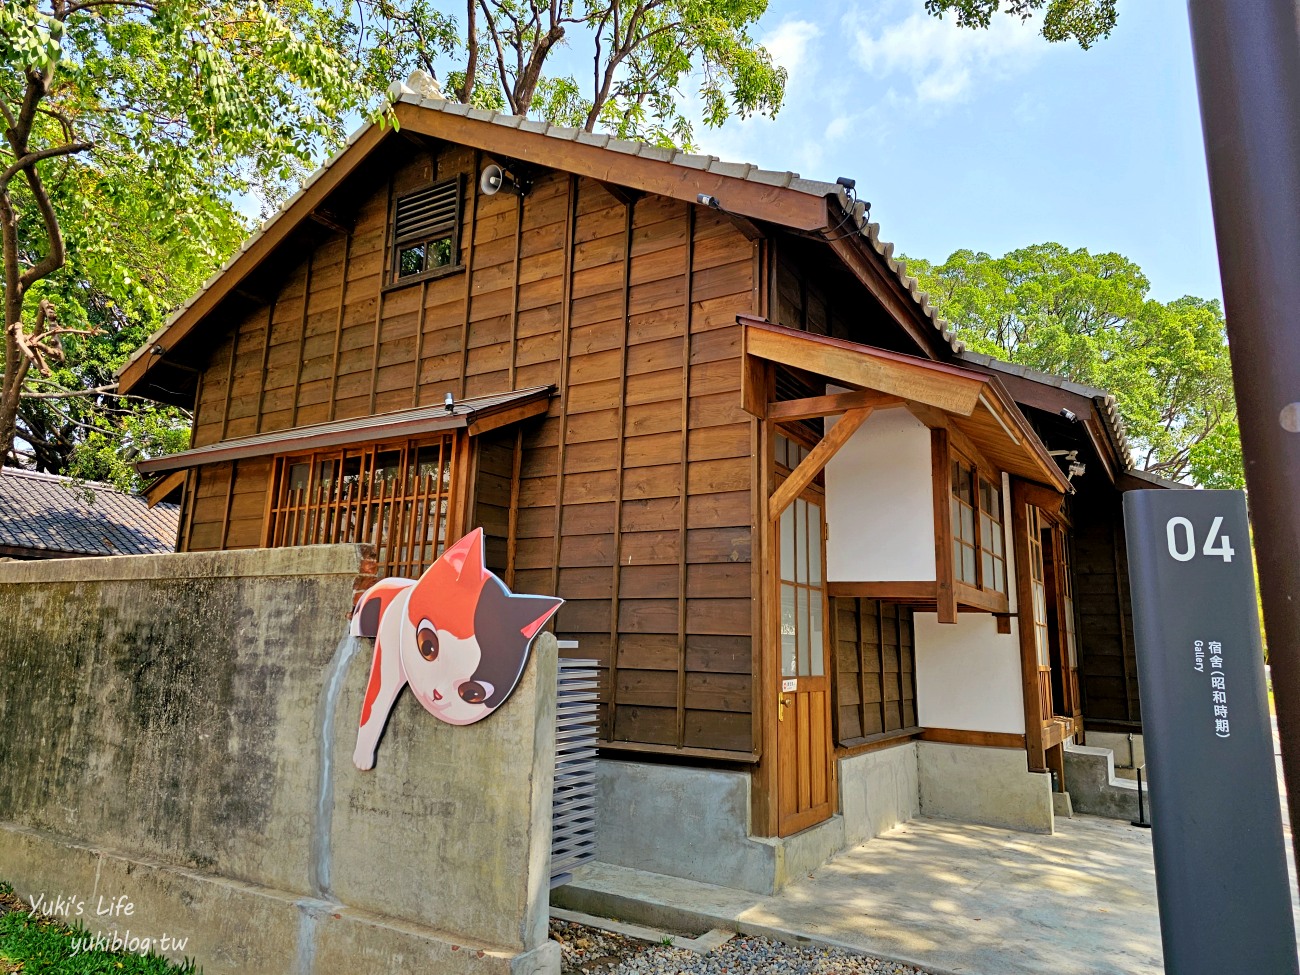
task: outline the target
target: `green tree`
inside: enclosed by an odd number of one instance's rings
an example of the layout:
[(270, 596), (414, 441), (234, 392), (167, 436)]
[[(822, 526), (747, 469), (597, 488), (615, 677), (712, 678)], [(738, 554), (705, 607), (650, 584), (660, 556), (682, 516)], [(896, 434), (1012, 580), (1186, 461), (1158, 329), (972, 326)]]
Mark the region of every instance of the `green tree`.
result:
[(926, 0), (925, 9), (934, 16), (955, 12), (959, 26), (981, 29), (988, 28), (998, 12), (1028, 20), (1042, 14), (1041, 35), (1049, 41), (1055, 42), (1073, 39), (1085, 50), (1098, 40), (1109, 36), (1117, 21), (1117, 0), (1004, 0)]
[[(5, 340), (0, 381), (0, 461), (95, 476), (132, 477), (122, 458), (183, 445), (184, 412), (152, 408), (114, 395), (113, 371), (234, 248), (248, 230), (234, 203), (252, 198), (270, 210), (343, 137), (346, 120), (359, 112), (381, 119), (386, 86), (413, 68), (446, 69), (449, 97), (659, 142), (689, 145), (692, 127), (679, 105), (682, 84), (698, 71), (706, 124), (717, 125), (733, 114), (778, 111), (786, 75), (747, 33), (766, 8), (766, 0), (557, 0), (467, 0), (463, 19), (424, 0), (3, 0), (0, 13), (0, 232)], [(586, 91), (572, 75), (546, 73), (558, 48), (585, 37), (594, 50), (592, 84)]]
[(1149, 297), (1150, 283), (1135, 263), (1115, 253), (1095, 254), (1049, 242), (1013, 251), (999, 257), (967, 250), (955, 251), (943, 264), (908, 259), (908, 269), (972, 350), (1113, 391), (1141, 468), (1174, 479), (1187, 479), (1206, 487), (1238, 487), (1244, 480), (1223, 314), (1218, 301), (1187, 297), (1163, 303)]
[[(188, 293), (245, 232), (231, 202), (242, 193), (278, 194), (337, 139), (337, 119), (358, 105), (359, 66), (342, 54), (342, 25), (305, 0), (281, 0), (273, 10), (257, 0), (11, 0), (0, 8), (0, 239), (3, 245), (4, 371), (0, 389), (0, 456), (13, 463), (20, 411), (27, 416), (33, 451), (58, 454), (42, 436), (61, 424), (86, 422), (75, 415), (111, 391), (111, 370), (124, 348)], [(78, 407), (59, 406), (58, 393), (83, 399)]]
[[(362, 48), (388, 52), (394, 69), (419, 68), (431, 74), (445, 68), (446, 94), (458, 100), (522, 115), (531, 114), (591, 131), (600, 126), (618, 135), (673, 146), (691, 146), (693, 122), (682, 109), (682, 87), (697, 78), (704, 124), (717, 127), (731, 117), (760, 113), (774, 116), (781, 106), (787, 74), (749, 33), (768, 6), (764, 0), (467, 0), (464, 23), (420, 0), (399, 4), (384, 0), (359, 6), (371, 15), (360, 19)], [(590, 51), (591, 74), (580, 82), (578, 74), (548, 72), (558, 50), (569, 45)]]

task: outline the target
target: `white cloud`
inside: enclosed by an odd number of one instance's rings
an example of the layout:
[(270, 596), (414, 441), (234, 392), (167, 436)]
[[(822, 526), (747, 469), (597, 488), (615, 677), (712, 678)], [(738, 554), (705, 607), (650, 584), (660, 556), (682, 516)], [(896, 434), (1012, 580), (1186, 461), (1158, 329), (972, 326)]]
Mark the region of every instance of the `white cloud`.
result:
[(905, 84), (917, 102), (935, 104), (964, 100), (981, 79), (1005, 77), (1029, 67), (1045, 47), (1032, 23), (1023, 23), (1011, 16), (996, 16), (988, 29), (959, 28), (951, 15), (940, 19), (918, 11), (899, 21), (887, 22), (885, 17), (868, 15), (859, 7), (851, 9), (844, 19), (845, 32), (852, 38), (854, 60), (871, 76)]
[(801, 73), (807, 61), (808, 50), (813, 41), (820, 37), (822, 32), (819, 26), (811, 21), (788, 19), (779, 24), (769, 33), (759, 39), (761, 44), (768, 50), (776, 64), (787, 69), (792, 80)]

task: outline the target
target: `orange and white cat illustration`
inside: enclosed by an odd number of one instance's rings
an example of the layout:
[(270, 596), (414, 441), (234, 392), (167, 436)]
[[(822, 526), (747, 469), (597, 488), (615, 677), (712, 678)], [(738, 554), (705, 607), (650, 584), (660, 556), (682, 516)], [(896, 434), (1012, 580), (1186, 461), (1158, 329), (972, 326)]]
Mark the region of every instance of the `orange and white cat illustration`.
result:
[(455, 725), (468, 725), (487, 717), (508, 698), (521, 677), (534, 637), (564, 601), (555, 597), (513, 594), (484, 564), (483, 532), (480, 527), (449, 547), (418, 580), (390, 578), (377, 582), (357, 601), (350, 626), (351, 635), (375, 638), (370, 675), (363, 703), (353, 763), (362, 771), (373, 767), (376, 747), (398, 693), (408, 684), (422, 706), (440, 720)]

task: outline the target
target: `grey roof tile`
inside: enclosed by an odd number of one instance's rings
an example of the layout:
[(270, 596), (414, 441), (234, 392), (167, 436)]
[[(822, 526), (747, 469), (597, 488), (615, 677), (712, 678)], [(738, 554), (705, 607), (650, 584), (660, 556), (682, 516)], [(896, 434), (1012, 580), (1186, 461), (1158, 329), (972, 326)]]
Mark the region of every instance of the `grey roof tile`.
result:
[(993, 370), (1064, 390), (1089, 399), (1093, 401), (1100, 416), (1105, 420), (1121, 461), (1127, 471), (1134, 471), (1134, 461), (1122, 418), (1119, 413), (1114, 395), (1105, 389), (1073, 381), (1057, 375), (1044, 372), (1016, 363), (1007, 362), (985, 354), (963, 349), (959, 351), (960, 357)]
[[(0, 474), (0, 546), (73, 556), (106, 556), (172, 552), (179, 515), (179, 505), (160, 504), (151, 509), (143, 497), (120, 493), (107, 484), (86, 481), (84, 486), (74, 486), (72, 479), (6, 467)], [(87, 501), (87, 491), (93, 496), (93, 501)]]

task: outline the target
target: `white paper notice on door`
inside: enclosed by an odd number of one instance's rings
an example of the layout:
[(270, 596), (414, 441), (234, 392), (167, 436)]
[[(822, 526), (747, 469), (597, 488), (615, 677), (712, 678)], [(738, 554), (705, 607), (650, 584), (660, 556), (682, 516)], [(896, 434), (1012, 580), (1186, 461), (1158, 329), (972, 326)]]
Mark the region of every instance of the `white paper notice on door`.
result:
[(788, 678), (782, 680), (782, 693), (797, 691), (797, 678)]

